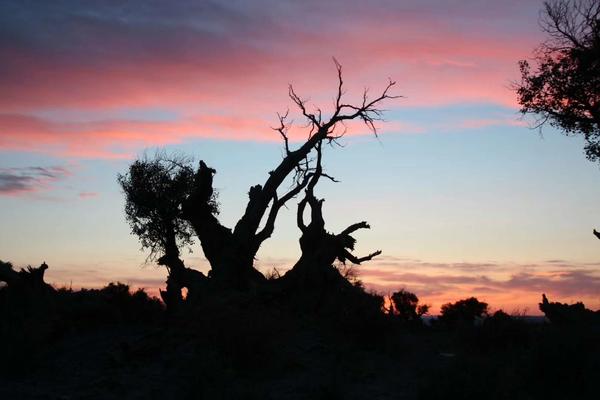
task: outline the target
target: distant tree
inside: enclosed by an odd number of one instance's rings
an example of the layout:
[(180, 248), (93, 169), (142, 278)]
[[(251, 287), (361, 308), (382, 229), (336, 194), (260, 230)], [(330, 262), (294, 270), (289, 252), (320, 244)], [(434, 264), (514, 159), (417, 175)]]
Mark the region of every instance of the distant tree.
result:
[(392, 307), (393, 314), (402, 320), (407, 321), (418, 320), (424, 315), (428, 313), (430, 306), (426, 304), (419, 305), (419, 299), (414, 293), (401, 289), (400, 291), (394, 292), (391, 296)]
[(16, 271), (11, 263), (0, 260), (0, 282), (6, 284), (9, 288), (18, 290), (51, 291), (55, 290), (48, 284), (44, 282), (44, 276), (45, 272), (48, 268), (48, 265), (44, 262), (37, 268), (29, 266), (20, 269), (20, 271)]
[(535, 67), (533, 71), (529, 62), (525, 60), (519, 61), (522, 81), (515, 86), (522, 113), (537, 115), (539, 128), (546, 123), (559, 128), (569, 135), (582, 135), (586, 141), (585, 151), (589, 160), (596, 161), (600, 156), (600, 2), (596, 0), (559, 0), (544, 3), (544, 9), (540, 23), (542, 30), (548, 34), (549, 38), (537, 48), (534, 54)]
[(488, 314), (488, 304), (484, 302), (480, 302), (476, 297), (471, 297), (466, 299), (460, 300), (454, 303), (447, 303), (442, 305), (439, 320), (449, 325), (454, 325), (460, 322), (472, 322), (477, 318), (482, 318)]
[(545, 294), (543, 294), (542, 303), (539, 303), (539, 308), (550, 322), (557, 325), (572, 325), (590, 323), (600, 323), (600, 311), (594, 311), (587, 309), (581, 301), (574, 304), (569, 304), (557, 302), (549, 302)]

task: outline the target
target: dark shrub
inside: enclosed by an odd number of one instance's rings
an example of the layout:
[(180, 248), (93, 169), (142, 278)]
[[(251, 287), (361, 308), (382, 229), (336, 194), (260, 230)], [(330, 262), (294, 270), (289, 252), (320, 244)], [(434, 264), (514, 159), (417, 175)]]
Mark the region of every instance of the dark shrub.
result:
[(460, 323), (473, 323), (475, 319), (484, 317), (488, 312), (488, 304), (480, 301), (474, 297), (471, 297), (466, 299), (460, 300), (454, 303), (449, 303), (442, 305), (439, 320), (449, 326), (454, 326)]
[(393, 315), (394, 315), (403, 321), (412, 321), (419, 320), (422, 315), (428, 313), (429, 305), (424, 304), (418, 305), (419, 299), (414, 293), (401, 289), (401, 290), (392, 294), (391, 298)]

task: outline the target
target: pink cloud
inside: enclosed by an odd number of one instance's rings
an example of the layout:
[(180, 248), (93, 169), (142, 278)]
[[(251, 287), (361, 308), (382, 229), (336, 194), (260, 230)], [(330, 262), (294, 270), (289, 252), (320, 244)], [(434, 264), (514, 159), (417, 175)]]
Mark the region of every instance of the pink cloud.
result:
[(186, 139), (198, 137), (202, 138), (240, 140), (276, 140), (277, 136), (269, 127), (268, 122), (257, 119), (246, 119), (234, 116), (228, 117), (213, 115), (194, 117), (177, 121), (150, 121), (116, 120), (81, 122), (58, 122), (22, 115), (0, 115), (0, 149), (51, 153), (65, 156), (89, 158), (128, 158), (134, 155), (140, 148), (181, 142)]
[[(377, 91), (390, 76), (398, 81), (397, 94), (406, 95), (405, 99), (384, 105), (389, 109), (411, 106), (425, 107), (463, 103), (485, 102), (515, 108), (517, 98), (507, 86), (518, 75), (517, 60), (528, 56), (536, 41), (535, 36), (505, 29), (504, 22), (511, 22), (516, 18), (505, 10), (520, 11), (509, 5), (500, 10), (491, 5), (449, 5), (442, 2), (426, 5), (380, 4), (367, 7), (359, 2), (350, 7), (337, 7), (333, 4), (297, 4), (282, 8), (267, 1), (261, 14), (252, 8), (211, 5), (199, 8), (147, 6), (137, 18), (122, 18), (99, 5), (82, 5), (66, 11), (59, 5), (48, 5), (49, 10), (28, 10), (31, 18), (6, 25), (12, 36), (0, 43), (0, 55), (3, 61), (0, 71), (0, 150), (42, 151), (77, 157), (128, 157), (144, 146), (177, 143), (192, 137), (243, 140), (277, 140), (268, 127), (274, 123), (274, 113), (291, 105), (287, 95), (287, 83), (294, 83), (299, 93), (308, 96), (321, 106), (331, 104), (335, 83), (335, 73), (330, 57), (337, 56), (344, 66), (349, 99), (359, 99), (365, 85)], [(134, 121), (117, 118), (92, 122), (46, 121), (35, 117), (42, 110), (102, 110), (106, 112), (149, 107), (175, 110), (184, 117), (176, 121)], [(309, 21), (301, 21), (298, 16), (315, 7), (324, 10)], [(396, 122), (391, 131), (419, 130)], [(53, 15), (57, 20), (50, 24), (45, 14)], [(481, 15), (492, 15), (496, 18), (488, 20)]]
[[(108, 120), (81, 122), (60, 122), (24, 115), (0, 114), (0, 150), (13, 150), (48, 153), (64, 156), (86, 158), (131, 158), (140, 148), (178, 143), (188, 139), (203, 138), (222, 140), (263, 141), (273, 141), (278, 142), (282, 139), (272, 128), (275, 119), (246, 118), (238, 115), (214, 115), (193, 116), (172, 121)], [(377, 123), (382, 132), (401, 133), (421, 133), (424, 129), (413, 124), (396, 121)], [(288, 135), (293, 142), (306, 139), (307, 130), (297, 123), (292, 125)], [(372, 134), (364, 124), (351, 121), (347, 126), (349, 135), (356, 134)]]
[[(500, 30), (492, 25), (478, 23), (479, 15), (472, 15), (471, 7), (446, 7), (442, 4), (432, 4), (433, 9), (406, 6), (368, 7), (357, 5), (350, 12), (325, 4), (324, 9), (337, 11), (327, 16), (327, 24), (312, 29), (281, 9), (273, 8), (275, 14), (257, 18), (252, 10), (243, 10), (234, 17), (224, 10), (214, 10), (216, 19), (231, 29), (216, 33), (208, 29), (196, 29), (185, 22), (188, 15), (161, 30), (152, 24), (129, 25), (118, 19), (104, 18), (71, 20), (66, 13), (64, 29), (72, 34), (61, 43), (50, 40), (44, 50), (16, 43), (0, 45), (0, 51), (5, 61), (0, 86), (4, 95), (0, 99), (0, 107), (7, 112), (23, 113), (40, 108), (86, 108), (205, 105), (219, 109), (241, 106), (273, 113), (284, 105), (286, 83), (296, 81), (308, 94), (330, 98), (333, 76), (330, 56), (338, 56), (357, 85), (375, 86), (390, 75), (398, 80), (400, 91), (408, 95), (407, 105), (424, 105), (482, 101), (513, 105), (516, 101), (505, 85), (518, 73), (516, 61), (529, 55), (536, 40), (519, 32)], [(209, 24), (205, 10), (197, 19), (197, 24)], [(149, 16), (160, 22), (166, 16), (157, 14)], [(298, 12), (306, 11), (304, 6), (298, 4)]]

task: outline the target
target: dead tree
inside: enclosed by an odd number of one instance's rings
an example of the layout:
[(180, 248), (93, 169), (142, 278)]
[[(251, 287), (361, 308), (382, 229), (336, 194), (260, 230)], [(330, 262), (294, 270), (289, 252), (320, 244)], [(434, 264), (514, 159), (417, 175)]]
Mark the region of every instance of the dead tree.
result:
[[(253, 266), (253, 262), (262, 243), (272, 235), (279, 210), (291, 199), (300, 193), (314, 177), (314, 183), (321, 176), (328, 177), (321, 170), (317, 177), (310, 155), (322, 147), (323, 142), (334, 143), (345, 134), (344, 121), (360, 120), (376, 134), (375, 122), (381, 119), (383, 110), (377, 107), (385, 100), (399, 97), (388, 94), (395, 82), (391, 80), (377, 98), (370, 99), (366, 90), (363, 94), (361, 102), (357, 105), (345, 103), (343, 99), (344, 91), (341, 65), (335, 61), (338, 83), (333, 112), (330, 117), (325, 118), (321, 109), (317, 108), (312, 112), (308, 109), (307, 101), (297, 95), (292, 86), (289, 87), (289, 95), (307, 122), (308, 139), (296, 149), (291, 148), (288, 133), (287, 113), (279, 116), (280, 127), (275, 128), (284, 141), (285, 155), (263, 184), (252, 186), (248, 193), (249, 198), (245, 211), (233, 229), (227, 227), (221, 224), (208, 205), (212, 196), (214, 170), (201, 161), (195, 177), (192, 193), (182, 205), (183, 217), (190, 223), (199, 239), (205, 255), (211, 266), (211, 277), (227, 286), (246, 287), (254, 282), (261, 282), (264, 278)], [(339, 241), (350, 241), (350, 233), (358, 229), (369, 227), (363, 223), (351, 227), (334, 238)], [(367, 259), (356, 258), (346, 251), (336, 254), (334, 258), (347, 259), (358, 263)], [(283, 183), (294, 176), (294, 185), (284, 193), (279, 192)], [(260, 230), (260, 225), (266, 215), (264, 226)]]
[[(274, 128), (283, 140), (285, 153), (283, 159), (269, 174), (265, 182), (251, 187), (248, 193), (249, 198), (244, 213), (233, 228), (224, 226), (218, 219), (218, 208), (213, 182), (216, 171), (201, 160), (196, 169), (192, 168), (187, 160), (159, 156), (152, 160), (145, 159), (134, 161), (127, 174), (118, 177), (126, 196), (126, 216), (134, 234), (140, 239), (143, 248), (150, 248), (150, 256), (169, 271), (166, 291), (161, 293), (166, 302), (181, 303), (181, 288), (187, 287), (189, 297), (193, 288), (200, 290), (208, 280), (213, 287), (247, 289), (265, 281), (265, 277), (253, 267), (253, 263), (261, 244), (273, 234), (276, 219), (281, 208), (310, 184), (310, 193), (321, 176), (334, 180), (321, 170), (322, 143), (336, 143), (345, 133), (344, 122), (351, 120), (361, 120), (376, 134), (375, 122), (381, 119), (382, 111), (378, 106), (385, 100), (398, 97), (388, 94), (396, 82), (390, 81), (380, 95), (372, 99), (364, 92), (360, 103), (353, 105), (343, 101), (344, 90), (341, 65), (336, 61), (338, 84), (333, 110), (327, 119), (320, 109), (310, 112), (306, 101), (298, 96), (290, 84), (289, 95), (307, 122), (308, 138), (294, 150), (290, 144), (288, 114), (279, 115), (279, 126)], [(196, 271), (185, 267), (178, 248), (191, 244), (193, 233), (198, 239), (211, 268), (208, 279)], [(364, 260), (353, 256), (347, 249), (351, 249), (353, 241), (349, 234), (356, 230), (369, 227), (364, 223), (353, 226), (335, 237), (338, 242), (351, 243), (340, 247), (332, 259), (348, 260), (358, 263)], [(283, 191), (284, 183), (292, 180), (292, 185)]]
[[(351, 225), (338, 234), (331, 233), (326, 230), (322, 207), (325, 199), (317, 199), (314, 194), (314, 188), (321, 177), (325, 175), (322, 169), (322, 142), (316, 146), (317, 157), (314, 171), (310, 173), (306, 187), (305, 195), (298, 205), (297, 214), (297, 227), (303, 232), (299, 241), (302, 253), (300, 259), (290, 271), (284, 277), (289, 280), (296, 280), (298, 285), (320, 286), (327, 285), (326, 281), (333, 281), (343, 279), (337, 271), (333, 272), (333, 264), (337, 260), (343, 263), (347, 261), (356, 264), (368, 261), (381, 254), (380, 249), (366, 256), (358, 257), (352, 254), (356, 240), (350, 235), (360, 229), (370, 229), (369, 225), (364, 221)], [(310, 208), (310, 221), (307, 226), (304, 220), (304, 216), (307, 204)]]

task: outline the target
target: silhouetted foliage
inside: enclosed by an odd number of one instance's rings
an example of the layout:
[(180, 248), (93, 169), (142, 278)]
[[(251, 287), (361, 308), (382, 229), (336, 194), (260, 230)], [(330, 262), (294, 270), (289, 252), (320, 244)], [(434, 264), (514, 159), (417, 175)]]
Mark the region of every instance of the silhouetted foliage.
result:
[(132, 293), (128, 285), (117, 282), (112, 282), (100, 289), (83, 289), (76, 291), (65, 289), (58, 290), (58, 303), (61, 316), (71, 324), (87, 326), (104, 323), (127, 323), (144, 321), (149, 322), (158, 320), (162, 312), (163, 307), (159, 300), (151, 297), (141, 288)]
[(0, 260), (0, 282), (4, 282), (11, 290), (15, 290), (21, 292), (46, 292), (54, 290), (51, 286), (44, 282), (44, 276), (45, 272), (48, 268), (48, 266), (45, 262), (36, 268), (30, 266), (20, 269), (20, 271), (15, 271), (11, 263)]
[[(188, 222), (182, 218), (181, 204), (190, 194), (194, 177), (194, 172), (188, 160), (182, 157), (170, 157), (159, 153), (153, 158), (146, 157), (133, 162), (126, 174), (117, 177), (125, 195), (125, 210), (126, 218), (130, 225), (132, 233), (138, 237), (143, 249), (150, 249), (149, 258), (153, 260), (162, 256), (169, 252), (192, 244), (192, 230)], [(212, 212), (216, 214), (218, 210), (215, 195), (211, 200)]]
[(537, 48), (534, 57), (536, 66), (534, 72), (528, 60), (519, 61), (522, 79), (516, 87), (522, 114), (533, 114), (539, 117), (538, 123), (540, 127), (547, 122), (565, 131), (568, 135), (572, 134), (583, 135), (586, 141), (585, 151), (589, 159), (595, 161), (600, 157), (600, 3), (596, 0), (560, 0), (545, 2), (541, 24), (542, 28), (548, 35), (548, 39)]
[(428, 313), (430, 306), (426, 304), (419, 304), (419, 299), (414, 293), (401, 289), (401, 290), (393, 293), (390, 298), (392, 305), (392, 313), (401, 320), (406, 321), (412, 321), (419, 320), (424, 315)]
[(558, 302), (549, 302), (545, 294), (542, 295), (542, 303), (539, 303), (539, 308), (545, 315), (548, 320), (554, 324), (565, 326), (571, 326), (581, 324), (590, 324), (595, 322), (600, 325), (600, 311), (595, 312), (586, 308), (582, 301), (571, 305)]
[(2, 273), (12, 275), (8, 280), (8, 285), (0, 288), (0, 343), (5, 344), (0, 355), (0, 372), (15, 374), (34, 369), (39, 361), (53, 348), (53, 344), (71, 332), (88, 329), (108, 324), (154, 323), (160, 320), (164, 307), (159, 300), (150, 297), (142, 290), (131, 293), (128, 286), (118, 283), (112, 283), (102, 289), (97, 289), (74, 291), (70, 289), (55, 289), (43, 282), (43, 273), (48, 267), (44, 262), (40, 268), (27, 268), (13, 274), (9, 271), (14, 271), (11, 264), (0, 261), (0, 269)]
[(454, 325), (457, 323), (463, 322), (472, 323), (477, 318), (482, 318), (487, 315), (488, 309), (488, 304), (484, 302), (480, 302), (476, 297), (471, 297), (466, 299), (460, 300), (454, 303), (447, 303), (441, 306), (441, 314), (438, 319), (448, 325)]
[[(204, 287), (205, 277), (200, 272), (186, 268), (180, 257), (180, 248), (192, 245), (192, 227), (183, 215), (182, 204), (192, 196), (197, 176), (191, 166), (190, 160), (180, 156), (168, 156), (163, 153), (157, 153), (154, 157), (137, 160), (129, 167), (128, 173), (117, 177), (126, 197), (125, 212), (133, 233), (139, 238), (143, 248), (150, 249), (149, 259), (157, 259), (158, 265), (163, 265), (168, 269), (167, 289), (161, 292), (161, 296), (170, 309), (174, 310), (183, 302), (182, 289), (187, 287), (190, 299), (199, 298)], [(211, 190), (204, 205), (207, 212), (214, 217), (219, 212), (216, 192)]]

